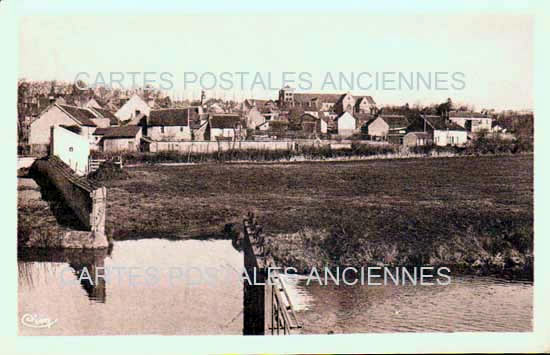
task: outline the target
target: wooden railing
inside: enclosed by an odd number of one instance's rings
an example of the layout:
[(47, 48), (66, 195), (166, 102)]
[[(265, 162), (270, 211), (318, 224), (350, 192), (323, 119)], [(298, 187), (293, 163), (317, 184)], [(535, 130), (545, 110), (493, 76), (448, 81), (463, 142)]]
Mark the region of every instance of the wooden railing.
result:
[(244, 242), (248, 244), (245, 248), (245, 257), (252, 258), (254, 267), (265, 277), (265, 292), (258, 292), (259, 297), (264, 297), (264, 299), (259, 299), (258, 303), (263, 305), (265, 310), (269, 310), (270, 317), (264, 320), (264, 330), (270, 330), (272, 335), (290, 335), (292, 330), (302, 328), (298, 320), (290, 297), (282, 277), (276, 270), (275, 264), (272, 257), (265, 251), (265, 239), (262, 233), (262, 227), (256, 223), (253, 214), (249, 213), (247, 217), (243, 222), (244, 228)]

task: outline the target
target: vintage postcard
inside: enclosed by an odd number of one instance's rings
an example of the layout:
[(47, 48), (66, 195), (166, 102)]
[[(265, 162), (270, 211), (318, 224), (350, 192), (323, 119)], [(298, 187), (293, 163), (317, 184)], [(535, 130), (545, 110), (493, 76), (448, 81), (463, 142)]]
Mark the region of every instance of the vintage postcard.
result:
[[(25, 1), (11, 13), (16, 16), (17, 80), (12, 122), (16, 122), (17, 172), (17, 233), (4, 236), (17, 241), (17, 326), (18, 343), (35, 337), (80, 336), (197, 336), (234, 335), (218, 338), (245, 344), (261, 335), (273, 342), (324, 334), (329, 345), (344, 334), (357, 336), (423, 334), (462, 336), (518, 336), (517, 350), (544, 349), (539, 342), (526, 343), (535, 333), (534, 153), (535, 111), (534, 71), (535, 21), (534, 7), (480, 9), (471, 4), (440, 6), (355, 8), (312, 11), (286, 8), (226, 10), (177, 5), (99, 6), (55, 5), (52, 11)], [(437, 351), (492, 350), (485, 346), (461, 349), (456, 337)], [(355, 352), (368, 343), (358, 340)]]

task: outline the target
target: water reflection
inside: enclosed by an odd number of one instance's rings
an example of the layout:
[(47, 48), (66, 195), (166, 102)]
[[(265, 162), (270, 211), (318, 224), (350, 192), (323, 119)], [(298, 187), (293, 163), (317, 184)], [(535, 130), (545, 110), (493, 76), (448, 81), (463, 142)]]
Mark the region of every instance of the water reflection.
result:
[(95, 250), (91, 249), (86, 250), (80, 249), (69, 249), (21, 248), (18, 252), (18, 265), (19, 281), (21, 286), (32, 288), (41, 286), (41, 280), (34, 280), (44, 275), (44, 272), (48, 273), (50, 278), (55, 277), (59, 279), (58, 275), (64, 271), (63, 264), (67, 264), (72, 270), (74, 276), (88, 296), (89, 300), (102, 303), (106, 303), (106, 284), (104, 278), (98, 276), (103, 273), (103, 269), (105, 266), (105, 259), (110, 255), (112, 248)]
[[(36, 314), (58, 321), (51, 328), (35, 329), (26, 326), (20, 322), (19, 335), (110, 335), (143, 334), (186, 335), (242, 334), (243, 317), (242, 312), (243, 299), (241, 283), (234, 281), (240, 278), (243, 262), (243, 255), (233, 248), (231, 240), (187, 240), (141, 239), (115, 242), (112, 251), (105, 253), (63, 250), (21, 250), (18, 257), (19, 273), (18, 308), (19, 320), (26, 314)], [(173, 268), (186, 269), (216, 270), (218, 279), (214, 282), (196, 284), (172, 272)], [(107, 270), (125, 268), (120, 279), (116, 274), (105, 282), (101, 277), (96, 285), (86, 280), (78, 281), (85, 269), (89, 272), (90, 279), (94, 280), (103, 267)], [(158, 282), (151, 284), (144, 283), (147, 268), (156, 268)], [(135, 284), (128, 283), (128, 271), (134, 267), (139, 281)]]

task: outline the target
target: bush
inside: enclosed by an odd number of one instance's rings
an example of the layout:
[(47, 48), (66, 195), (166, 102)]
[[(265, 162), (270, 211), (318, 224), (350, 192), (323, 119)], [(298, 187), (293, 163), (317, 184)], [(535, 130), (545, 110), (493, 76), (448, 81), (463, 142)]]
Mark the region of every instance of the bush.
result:
[(112, 162), (107, 161), (99, 166), (97, 170), (91, 173), (88, 177), (91, 181), (102, 182), (114, 180), (118, 180), (130, 178), (129, 177), (128, 173)]
[(498, 135), (490, 135), (486, 133), (481, 133), (473, 140), (471, 145), (469, 148), (468, 153), (477, 154), (507, 154), (514, 153), (533, 152), (532, 140), (521, 138), (517, 140), (505, 139)]

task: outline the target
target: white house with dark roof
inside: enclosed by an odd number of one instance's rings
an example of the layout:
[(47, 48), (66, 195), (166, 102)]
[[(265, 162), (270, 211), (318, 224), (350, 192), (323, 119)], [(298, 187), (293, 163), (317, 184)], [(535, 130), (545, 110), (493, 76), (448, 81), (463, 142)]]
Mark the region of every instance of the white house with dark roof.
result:
[(142, 113), (148, 116), (151, 110), (150, 106), (139, 96), (135, 93), (129, 100), (125, 102), (115, 114), (118, 119), (122, 121), (133, 120), (129, 123), (136, 126), (138, 122), (134, 122), (134, 119)]
[(234, 140), (238, 139), (241, 135), (242, 131), (242, 121), (240, 115), (230, 114), (224, 114), (222, 115), (211, 115), (208, 120), (208, 124), (206, 130), (205, 139), (210, 141), (225, 140)]
[(89, 109), (73, 106), (57, 104), (53, 104), (43, 111), (30, 125), (29, 144), (34, 145), (42, 145), (50, 143), (51, 135), (51, 127), (56, 127), (60, 126), (69, 127), (73, 127), (73, 131), (86, 138), (92, 143), (94, 142), (93, 133), (97, 127), (94, 120), (100, 117)]
[(466, 144), (468, 139), (468, 133), (465, 128), (458, 125), (449, 119), (444, 117), (432, 115), (425, 115), (423, 117), (424, 121), (425, 131), (430, 133), (430, 135), (434, 144), (440, 146), (445, 146), (449, 145), (454, 146), (462, 146)]
[(195, 121), (199, 119), (199, 114), (195, 108), (191, 107), (187, 108), (163, 109), (151, 110), (149, 115), (146, 119), (146, 129), (144, 134), (153, 140), (158, 141), (188, 141), (192, 140), (191, 129), (191, 122)]
[(140, 142), (142, 135), (141, 127), (133, 125), (129, 125), (127, 126), (98, 128), (95, 133), (95, 137), (100, 137), (100, 141), (99, 145), (103, 151), (108, 152), (135, 151), (139, 151)]

